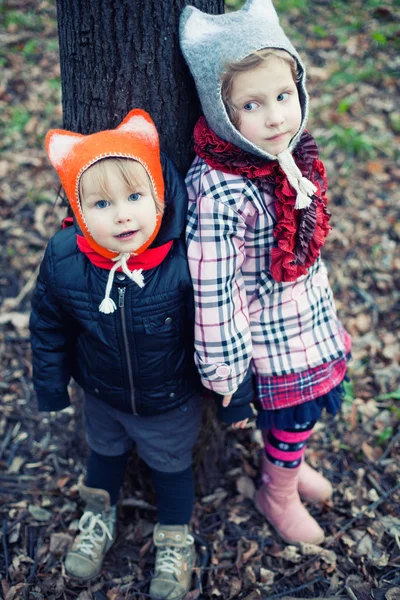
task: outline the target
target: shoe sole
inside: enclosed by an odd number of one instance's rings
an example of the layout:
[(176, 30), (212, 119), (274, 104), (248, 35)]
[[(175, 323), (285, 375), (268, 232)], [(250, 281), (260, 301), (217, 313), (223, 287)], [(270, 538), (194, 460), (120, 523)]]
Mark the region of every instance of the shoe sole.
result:
[(76, 580), (77, 581), (85, 582), (92, 581), (101, 575), (102, 566), (95, 574), (90, 576), (91, 577), (86, 577), (78, 576), (70, 572), (66, 569), (65, 570), (67, 576), (72, 578)]

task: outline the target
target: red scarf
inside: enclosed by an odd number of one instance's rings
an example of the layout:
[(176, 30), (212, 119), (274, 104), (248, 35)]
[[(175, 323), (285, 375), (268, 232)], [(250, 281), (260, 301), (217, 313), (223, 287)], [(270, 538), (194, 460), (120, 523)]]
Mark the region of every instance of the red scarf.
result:
[(308, 208), (300, 210), (294, 208), (296, 201), (296, 192), (289, 183), (277, 160), (268, 160), (244, 151), (230, 143), (219, 138), (209, 127), (204, 117), (200, 117), (194, 129), (195, 151), (212, 168), (225, 172), (242, 176), (254, 180), (264, 181), (274, 185), (276, 220), (273, 233), (277, 245), (271, 250), (271, 275), (277, 282), (290, 282), (307, 273), (319, 256), (322, 247), (331, 228), (329, 224), (330, 214), (326, 207), (327, 201), (326, 197), (327, 183), (324, 165), (318, 158), (318, 150), (314, 140), (308, 132), (303, 133), (298, 144), (293, 152), (293, 156), (298, 167), (304, 176), (318, 188)]
[[(137, 269), (149, 270), (159, 265), (167, 255), (174, 241), (170, 241), (158, 247), (144, 250), (140, 255), (130, 257), (127, 262), (128, 267), (130, 271)], [(77, 244), (81, 252), (85, 254), (92, 264), (103, 269), (110, 270), (116, 264), (110, 259), (102, 256), (92, 249), (87, 240), (82, 236), (77, 234)], [(120, 267), (116, 271), (123, 271)]]
[[(133, 256), (128, 259), (127, 263), (129, 270), (139, 269), (148, 270), (157, 266), (164, 260), (173, 244), (173, 240), (161, 245), (161, 246), (143, 251), (139, 256)], [(81, 252), (83, 252), (94, 265), (107, 270), (111, 270), (115, 263), (110, 259), (105, 258), (92, 249), (86, 239), (77, 233), (77, 244)], [(65, 229), (73, 225), (73, 217), (65, 217), (62, 222), (62, 229)], [(122, 268), (118, 268), (117, 271), (122, 271)]]

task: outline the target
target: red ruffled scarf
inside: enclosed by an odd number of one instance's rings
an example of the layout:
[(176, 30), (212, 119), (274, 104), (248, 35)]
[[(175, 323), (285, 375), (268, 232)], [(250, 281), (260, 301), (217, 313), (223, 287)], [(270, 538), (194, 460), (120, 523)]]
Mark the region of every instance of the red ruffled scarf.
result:
[(318, 257), (331, 228), (329, 224), (330, 214), (326, 207), (327, 201), (326, 197), (327, 183), (324, 165), (319, 159), (317, 146), (312, 136), (305, 131), (292, 154), (302, 174), (316, 186), (317, 190), (308, 208), (300, 210), (295, 210), (296, 194), (277, 160), (267, 160), (244, 151), (234, 145), (219, 138), (209, 127), (204, 117), (200, 117), (194, 129), (195, 152), (213, 168), (228, 173), (242, 176), (254, 180), (264, 181), (274, 185), (276, 220), (273, 233), (277, 245), (272, 248), (270, 273), (277, 282), (290, 282), (307, 273)]

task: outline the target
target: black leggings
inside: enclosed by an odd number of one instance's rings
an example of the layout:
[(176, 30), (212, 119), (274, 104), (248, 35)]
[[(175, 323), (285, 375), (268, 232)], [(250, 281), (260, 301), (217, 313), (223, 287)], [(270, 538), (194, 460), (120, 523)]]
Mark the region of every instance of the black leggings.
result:
[[(194, 488), (192, 466), (182, 471), (171, 473), (162, 472), (152, 469), (152, 479), (156, 491), (159, 522), (165, 525), (181, 525), (189, 523), (193, 509), (194, 497)], [(92, 451), (90, 453), (87, 467), (86, 486), (105, 490), (110, 494), (111, 504), (117, 503), (128, 459), (132, 451), (118, 456), (104, 456)]]

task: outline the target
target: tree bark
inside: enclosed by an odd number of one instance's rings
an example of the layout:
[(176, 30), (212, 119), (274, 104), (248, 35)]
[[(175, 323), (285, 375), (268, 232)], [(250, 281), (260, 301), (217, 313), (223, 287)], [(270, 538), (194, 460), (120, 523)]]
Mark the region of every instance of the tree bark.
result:
[[(180, 13), (186, 2), (182, 0), (57, 0), (57, 8), (60, 54), (63, 118), (63, 127), (69, 130), (86, 134), (108, 128), (114, 128), (132, 108), (141, 107), (150, 113), (159, 131), (162, 149), (171, 157), (182, 172), (188, 169), (193, 156), (191, 139), (194, 123), (201, 112), (194, 84), (179, 48), (178, 26)], [(205, 12), (216, 14), (224, 12), (224, 0), (191, 0), (191, 4)]]

